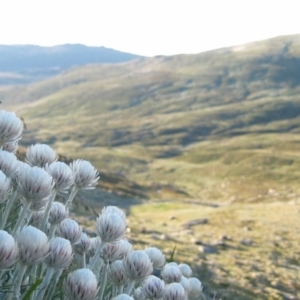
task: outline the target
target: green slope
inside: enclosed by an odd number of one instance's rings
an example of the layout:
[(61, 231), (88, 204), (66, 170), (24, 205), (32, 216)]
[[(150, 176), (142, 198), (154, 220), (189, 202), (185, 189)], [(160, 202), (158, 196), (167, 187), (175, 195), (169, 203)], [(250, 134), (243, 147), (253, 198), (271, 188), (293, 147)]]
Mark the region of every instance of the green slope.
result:
[[(19, 115), (25, 118), (28, 128), (24, 138), (27, 143), (32, 143), (34, 139), (50, 143), (62, 152), (91, 159), (97, 167), (128, 175), (130, 179), (155, 187), (160, 192), (153, 197), (174, 197), (174, 187), (181, 189), (194, 198), (201, 195), (210, 199), (255, 199), (256, 195), (267, 194), (269, 189), (288, 189), (288, 184), (296, 185), (297, 168), (299, 164), (298, 150), (300, 122), (300, 35), (280, 37), (237, 47), (223, 49), (192, 55), (147, 58), (115, 65), (93, 65), (75, 69), (43, 82), (22, 87), (0, 90), (0, 98), (4, 107), (16, 109)], [(215, 189), (224, 183), (227, 189)], [(169, 187), (162, 190), (158, 187), (162, 184)], [(223, 181), (232, 181), (229, 188)]]

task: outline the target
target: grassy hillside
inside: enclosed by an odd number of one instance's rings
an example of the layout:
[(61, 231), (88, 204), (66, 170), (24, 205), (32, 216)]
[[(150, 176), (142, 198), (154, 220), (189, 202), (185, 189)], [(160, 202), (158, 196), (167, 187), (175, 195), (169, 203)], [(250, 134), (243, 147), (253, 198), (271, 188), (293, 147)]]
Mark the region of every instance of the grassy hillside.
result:
[(281, 37), (237, 47), (223, 49), (192, 55), (182, 55), (150, 58), (114, 65), (93, 65), (73, 70), (43, 82), (15, 88), (0, 90), (0, 98), (4, 108), (14, 108), (26, 121), (28, 129), (24, 140), (29, 144), (36, 140), (50, 143), (62, 153), (67, 153), (74, 157), (82, 156), (91, 160), (98, 168), (125, 175), (141, 184), (155, 187), (153, 197), (172, 197), (180, 191), (179, 196), (212, 199), (235, 199), (255, 201), (256, 197), (269, 197), (268, 191), (274, 189), (285, 195), (287, 190), (298, 191), (297, 182), (299, 159), (298, 153), (300, 116), (300, 35)]

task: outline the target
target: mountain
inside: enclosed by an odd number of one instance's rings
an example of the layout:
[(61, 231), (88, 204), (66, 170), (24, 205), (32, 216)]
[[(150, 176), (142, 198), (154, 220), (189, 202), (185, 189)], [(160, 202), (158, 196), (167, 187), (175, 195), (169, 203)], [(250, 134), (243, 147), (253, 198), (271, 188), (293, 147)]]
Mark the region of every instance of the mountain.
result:
[(129, 61), (140, 57), (140, 56), (111, 49), (103, 47), (91, 47), (80, 44), (66, 44), (50, 47), (44, 47), (33, 45), (0, 45), (0, 85), (11, 84), (26, 83), (41, 80), (62, 72), (68, 69), (89, 64), (102, 63), (117, 63)]
[(300, 126), (300, 34), (274, 38), (269, 40), (192, 55), (161, 56), (150, 58), (142, 58), (121, 64), (91, 65), (70, 70), (48, 80), (29, 85), (0, 90), (0, 99), (4, 108), (13, 108), (24, 118), (28, 128), (24, 138), (25, 145), (37, 140), (49, 143), (61, 153), (67, 153), (73, 157), (83, 157), (89, 159), (99, 168), (126, 175), (132, 180), (155, 187), (156, 197), (175, 196), (211, 199), (222, 199), (255, 200), (258, 196), (270, 198), (269, 190), (280, 190), (284, 196), (287, 190), (299, 191), (296, 178), (300, 164), (298, 149)]

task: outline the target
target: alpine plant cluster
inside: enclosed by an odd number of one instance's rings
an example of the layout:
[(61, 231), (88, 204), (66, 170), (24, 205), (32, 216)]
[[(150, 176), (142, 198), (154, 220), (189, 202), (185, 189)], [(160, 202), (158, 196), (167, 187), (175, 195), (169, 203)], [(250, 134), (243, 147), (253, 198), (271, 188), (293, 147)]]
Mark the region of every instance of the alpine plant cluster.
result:
[(175, 300), (202, 299), (202, 283), (192, 275), (192, 270), (187, 264), (167, 263), (164, 255), (158, 248), (150, 247), (143, 250), (135, 250), (126, 237), (126, 214), (116, 206), (104, 207), (95, 224), (95, 236), (91, 237), (84, 233), (80, 225), (69, 217), (69, 210), (78, 190), (94, 189), (99, 179), (98, 171), (86, 160), (75, 160), (69, 165), (63, 162), (58, 161), (56, 153), (46, 144), (37, 144), (28, 148), (24, 163), (16, 158), (16, 153), (23, 129), (23, 123), (14, 113), (1, 110), (0, 115), (0, 256), (0, 300), (18, 300), (22, 299), (39, 300), (65, 299), (70, 300), (110, 300), (144, 300), (148, 299)]

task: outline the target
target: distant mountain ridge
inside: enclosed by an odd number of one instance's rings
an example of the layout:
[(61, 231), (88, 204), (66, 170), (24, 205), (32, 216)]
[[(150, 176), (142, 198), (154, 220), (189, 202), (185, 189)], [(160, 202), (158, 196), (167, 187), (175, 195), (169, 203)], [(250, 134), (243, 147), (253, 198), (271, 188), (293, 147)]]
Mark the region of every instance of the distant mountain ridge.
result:
[(104, 63), (117, 63), (126, 62), (141, 57), (141, 56), (129, 53), (127, 53), (104, 47), (92, 47), (79, 44), (64, 44), (50, 47), (45, 47), (34, 45), (0, 45), (0, 85), (11, 84), (26, 83), (48, 78), (70, 68), (82, 66), (89, 64)]

